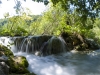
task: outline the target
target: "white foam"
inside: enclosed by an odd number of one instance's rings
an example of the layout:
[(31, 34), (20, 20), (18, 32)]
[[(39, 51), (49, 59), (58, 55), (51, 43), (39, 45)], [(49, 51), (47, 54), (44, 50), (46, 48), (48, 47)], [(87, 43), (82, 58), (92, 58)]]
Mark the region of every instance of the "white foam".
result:
[[(36, 56), (32, 54), (28, 54), (21, 52), (16, 53), (15, 54), (16, 50), (13, 46), (12, 50), (14, 54), (14, 55), (25, 56), (29, 64), (28, 68), (27, 68), (30, 72), (34, 72), (37, 75), (99, 75), (100, 73), (100, 50), (95, 51), (91, 52), (88, 54), (82, 54), (78, 52), (74, 52), (74, 51), (72, 52), (64, 53), (57, 55), (52, 55), (44, 57), (42, 57)], [(1, 38), (0, 39), (0, 43), (1, 43), (6, 46), (9, 44), (10, 40), (9, 38), (5, 37)], [(4, 40), (5, 38), (5, 42)]]
[(100, 62), (100, 58), (99, 57), (100, 55), (92, 57), (91, 56), (91, 55), (84, 54), (66, 53), (58, 55), (52, 55), (44, 57), (42, 57), (36, 56), (32, 54), (21, 53), (17, 53), (14, 55), (22, 55), (26, 57), (28, 62), (29, 62), (29, 65), (28, 70), (31, 72), (33, 72), (37, 74), (38, 75), (79, 75), (83, 74), (86, 75), (90, 75), (99, 74), (100, 72), (100, 64), (99, 66)]

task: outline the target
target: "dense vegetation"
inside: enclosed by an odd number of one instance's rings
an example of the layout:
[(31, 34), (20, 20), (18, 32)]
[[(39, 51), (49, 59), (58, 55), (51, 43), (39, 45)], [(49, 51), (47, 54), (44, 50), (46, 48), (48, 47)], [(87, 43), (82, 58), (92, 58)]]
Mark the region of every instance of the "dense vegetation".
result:
[[(5, 16), (5, 19), (0, 19), (0, 35), (3, 36), (21, 36), (38, 35), (54, 35), (58, 36), (59, 35), (63, 32), (66, 32), (71, 34), (74, 33), (78, 33), (85, 36), (85, 37), (90, 38), (94, 38), (96, 40), (100, 39), (99, 33), (100, 29), (99, 26), (100, 19), (98, 14), (99, 8), (99, 1), (97, 0), (91, 0), (93, 1), (85, 0), (78, 0), (78, 3), (77, 0), (72, 0), (68, 1), (64, 0), (51, 0), (49, 4), (50, 7), (49, 8), (47, 11), (40, 15), (30, 15), (25, 12), (21, 12), (21, 15), (11, 17), (10, 18), (8, 13), (7, 13), (3, 16)], [(72, 4), (74, 8), (75, 9), (73, 9), (69, 7), (70, 9), (67, 9), (68, 7), (65, 9), (64, 8), (65, 4), (68, 4), (69, 1), (69, 6)], [(43, 2), (42, 0), (37, 0), (38, 3), (39, 2)], [(86, 6), (86, 2), (87, 3), (91, 4), (88, 6)], [(79, 3), (83, 3), (83, 5), (79, 5)], [(96, 8), (95, 15), (94, 12), (93, 12)], [(32, 0), (35, 1), (37, 1), (36, 0)], [(46, 1), (47, 3), (49, 2), (47, 1)], [(86, 8), (87, 12), (85, 10)], [(62, 6), (63, 4), (64, 6)], [(92, 13), (89, 13), (90, 12)]]
[[(90, 49), (91, 50), (95, 48), (100, 48), (90, 41), (84, 39), (84, 37), (88, 38), (92, 38), (92, 39), (100, 44), (100, 18), (99, 14), (100, 8), (100, 1), (98, 0), (51, 0), (48, 2), (47, 0), (34, 0), (32, 1), (42, 2), (46, 5), (49, 3), (49, 9), (42, 14), (40, 15), (29, 15), (31, 14), (26, 12), (20, 11), (21, 4), (17, 4), (21, 2), (17, 0), (14, 1), (18, 2), (16, 4), (16, 8), (17, 16), (10, 17), (9, 13), (5, 13), (4, 16), (5, 17), (4, 19), (0, 19), (0, 36), (25, 36), (42, 35), (52, 35), (59, 36), (63, 34), (63, 33), (67, 34), (68, 32), (68, 36), (70, 36), (66, 38), (68, 39), (64, 39), (67, 44), (68, 48), (71, 50), (75, 49), (81, 51)], [(20, 64), (19, 66), (16, 66), (16, 61), (14, 59), (13, 61), (14, 57), (10, 52), (10, 55), (13, 56), (9, 58), (8, 65), (11, 67), (10, 70), (11, 73), (29, 73), (26, 69), (26, 68), (28, 65), (28, 63), (25, 64), (23, 61), (26, 60), (26, 59), (22, 57), (24, 59)], [(54, 41), (53, 44), (54, 44), (52, 48), (54, 47), (55, 50), (59, 50), (58, 48), (60, 47), (59, 43)], [(78, 35), (82, 38), (78, 39), (80, 38), (75, 34), (80, 34)], [(9, 55), (9, 52), (4, 54), (7, 55), (5, 56)], [(2, 3), (2, 0), (0, 0), (0, 3)], [(20, 67), (23, 67), (21, 71)], [(1, 46), (1, 50), (3, 49)], [(55, 54), (57, 53), (55, 52), (54, 52)], [(14, 63), (9, 63), (12, 62)], [(14, 65), (15, 65), (15, 66), (11, 66)], [(25, 1), (27, 0), (23, 0)], [(72, 37), (73, 36), (75, 37)], [(51, 45), (50, 46), (51, 48)], [(25, 65), (22, 65), (23, 64)]]

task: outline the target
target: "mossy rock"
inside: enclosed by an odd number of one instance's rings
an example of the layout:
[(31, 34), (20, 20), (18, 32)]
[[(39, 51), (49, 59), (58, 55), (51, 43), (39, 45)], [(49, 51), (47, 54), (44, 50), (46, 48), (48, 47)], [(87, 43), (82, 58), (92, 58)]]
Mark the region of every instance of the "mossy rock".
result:
[(14, 56), (11, 50), (6, 47), (2, 45), (0, 45), (0, 56), (4, 55), (8, 57), (8, 61), (6, 61), (6, 64), (10, 67), (9, 72), (10, 70), (10, 73), (23, 74), (29, 73), (29, 71), (27, 69), (28, 65), (29, 65), (25, 57), (23, 56)]
[(21, 74), (17, 74), (13, 73), (9, 75), (35, 75), (37, 74), (31, 73)]
[(27, 74), (22, 74), (25, 75), (37, 75), (33, 73), (25, 73)]
[(16, 56), (14, 57), (10, 57), (7, 64), (10, 66), (10, 73), (22, 74), (29, 73), (29, 71), (27, 69), (28, 65), (29, 65), (25, 57), (21, 56)]
[(5, 55), (9, 57), (10, 56), (14, 56), (11, 50), (4, 46), (0, 44), (0, 56)]

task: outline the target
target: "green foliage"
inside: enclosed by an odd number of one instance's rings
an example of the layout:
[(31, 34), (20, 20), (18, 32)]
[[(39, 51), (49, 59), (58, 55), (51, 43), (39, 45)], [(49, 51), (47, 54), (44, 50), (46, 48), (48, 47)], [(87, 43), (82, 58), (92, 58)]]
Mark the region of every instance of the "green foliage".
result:
[[(27, 14), (28, 13), (23, 13), (19, 16), (15, 16), (8, 18), (3, 19), (5, 20), (0, 20), (1, 21), (0, 24), (0, 35), (11, 36), (20, 36), (37, 35), (54, 35), (58, 36), (59, 35), (63, 32), (66, 32), (70, 34), (74, 33), (78, 33), (85, 36), (89, 38), (100, 38), (99, 35), (99, 21), (100, 19), (94, 19), (94, 23), (90, 17), (90, 15), (89, 14), (87, 18), (88, 11), (86, 14), (86, 11), (84, 9), (84, 1), (86, 0), (82, 1), (78, 0), (79, 2), (78, 4), (78, 2), (75, 1), (77, 0), (72, 1), (68, 0), (67, 1), (63, 0), (55, 0), (57, 1), (52, 0), (51, 1), (54, 5), (55, 6), (50, 5), (49, 9), (41, 15), (29, 15), (29, 13)], [(63, 8), (62, 4), (67, 4), (68, 1), (70, 3), (67, 5), (73, 4), (74, 8), (72, 11), (72, 8), (70, 11), (66, 9), (66, 10), (61, 8)], [(77, 8), (75, 8), (76, 7), (74, 6), (79, 7), (80, 10), (78, 11), (77, 12)], [(87, 7), (86, 9), (90, 9), (88, 8), (89, 6), (85, 6)], [(79, 4), (80, 3), (80, 4), (83, 3), (83, 5), (79, 5)], [(91, 6), (93, 5), (91, 3), (90, 6)], [(81, 7), (83, 10), (80, 9)], [(91, 7), (92, 10), (93, 7)], [(88, 0), (86, 1), (89, 2)], [(92, 3), (94, 0), (91, 2)], [(97, 0), (96, 2), (98, 2)], [(93, 4), (94, 6), (94, 3)], [(81, 18), (82, 17), (84, 18)]]
[[(55, 35), (59, 35), (63, 27), (62, 28), (61, 22), (62, 22), (66, 23), (64, 21), (66, 20), (64, 19), (66, 16), (66, 12), (62, 9), (61, 8), (60, 4), (59, 4), (55, 7), (50, 7), (50, 9), (46, 12), (44, 13), (42, 19), (41, 20), (40, 27), (41, 31), (42, 29), (41, 34), (44, 34)], [(60, 30), (59, 31), (59, 29), (60, 29)]]
[(96, 42), (97, 40), (100, 44), (100, 19), (98, 17), (95, 21), (95, 23), (94, 23), (92, 31), (94, 32), (95, 36), (96, 40), (97, 38)]
[(92, 19), (96, 17), (96, 15), (97, 17), (100, 10), (100, 1), (98, 0), (51, 0), (51, 2), (52, 2), (54, 6), (60, 2), (63, 9), (69, 11), (73, 12), (74, 11), (75, 11), (80, 15), (82, 20), (86, 20), (88, 18), (86, 17), (91, 17)]
[(36, 16), (33, 16), (32, 21), (29, 26), (28, 33), (28, 35), (40, 35), (41, 33), (40, 23), (41, 21), (41, 15), (40, 17)]
[(6, 24), (8, 21), (7, 19), (0, 19), (0, 27)]
[[(77, 12), (80, 16), (82, 21), (80, 22), (82, 22), (86, 21), (88, 17), (91, 17), (93, 19), (97, 17), (99, 13), (100, 9), (100, 1), (98, 0), (31, 0), (37, 2), (42, 2), (46, 5), (48, 5), (48, 3), (52, 3), (54, 7), (55, 6), (59, 3), (61, 4), (61, 10), (62, 8), (66, 11), (69, 11), (69, 13)], [(21, 4), (21, 2), (16, 0), (15, 0), (15, 4), (16, 4), (14, 8), (16, 9), (17, 13), (21, 14), (20, 13), (20, 9), (22, 9)], [(6, 14), (5, 17), (8, 15), (9, 17), (9, 14)], [(0, 2), (2, 5), (2, 0)], [(27, 0), (23, 0), (25, 1)]]
[[(38, 31), (39, 23), (40, 19), (41, 21), (41, 16), (39, 15), (30, 15), (28, 16), (27, 14), (23, 13), (22, 12), (22, 16), (14, 16), (9, 18), (3, 19), (0, 20), (1, 21), (0, 24), (1, 24), (0, 31), (0, 35), (3, 36), (21, 36), (34, 35), (41, 32)], [(2, 24), (3, 23), (5, 24)]]
[(19, 16), (13, 16), (15, 17), (8, 18), (8, 22), (6, 23), (4, 24), (6, 25), (1, 26), (1, 30), (0, 34), (6, 36), (22, 36), (20, 35), (25, 36), (27, 33), (26, 28), (24, 28), (28, 26), (27, 25), (25, 21), (24, 19), (23, 21), (23, 17)]

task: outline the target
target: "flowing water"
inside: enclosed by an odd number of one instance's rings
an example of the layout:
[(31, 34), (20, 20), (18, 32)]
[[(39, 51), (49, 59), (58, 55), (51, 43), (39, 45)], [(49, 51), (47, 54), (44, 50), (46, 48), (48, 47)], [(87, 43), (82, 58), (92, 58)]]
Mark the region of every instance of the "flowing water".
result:
[[(29, 64), (28, 70), (31, 72), (33, 72), (38, 75), (100, 75), (100, 50), (98, 50), (90, 52), (83, 52), (85, 53), (72, 51), (70, 52), (62, 53), (54, 55), (54, 54), (43, 57), (37, 56), (29, 53), (23, 52), (17, 52), (14, 45), (13, 47), (12, 45), (11, 50), (13, 51), (14, 55), (23, 56), (25, 56), (26, 57)], [(5, 44), (3, 45), (7, 46), (9, 38), (3, 38), (6, 40), (5, 42), (2, 40), (1, 40), (2, 38), (0, 38), (1, 42), (0, 40), (0, 43)]]
[(22, 55), (26, 57), (29, 63), (28, 71), (29, 70), (31, 72), (33, 72), (37, 74), (38, 75), (99, 75), (100, 73), (100, 50), (95, 51), (97, 52), (92, 52), (87, 54), (87, 53), (82, 54), (80, 53), (74, 53), (72, 52), (64, 53), (56, 55), (50, 55), (45, 57), (41, 57), (30, 54), (23, 53), (19, 52), (20, 53), (15, 53), (15, 55)]

